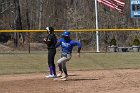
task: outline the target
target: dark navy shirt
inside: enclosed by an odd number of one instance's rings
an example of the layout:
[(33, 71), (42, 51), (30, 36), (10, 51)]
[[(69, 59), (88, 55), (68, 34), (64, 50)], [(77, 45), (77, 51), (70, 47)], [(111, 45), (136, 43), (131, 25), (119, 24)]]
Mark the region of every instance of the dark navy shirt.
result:
[(49, 34), (46, 41), (47, 43), (48, 49), (55, 49), (55, 46), (57, 42), (57, 38), (56, 38), (55, 34)]

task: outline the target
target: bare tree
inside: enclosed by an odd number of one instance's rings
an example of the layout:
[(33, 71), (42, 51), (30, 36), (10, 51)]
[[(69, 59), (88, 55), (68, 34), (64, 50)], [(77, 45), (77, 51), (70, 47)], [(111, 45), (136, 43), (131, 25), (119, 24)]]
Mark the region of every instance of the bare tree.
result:
[(39, 21), (39, 29), (41, 29), (42, 23), (42, 18), (43, 6), (43, 0), (38, 0), (40, 1), (39, 4), (40, 2), (39, 13), (39, 19), (38, 17)]
[[(16, 14), (15, 19), (15, 29), (18, 30), (22, 30), (22, 23), (21, 19), (22, 21), (21, 16), (20, 7), (20, 3), (19, 0), (14, 0), (15, 6), (15, 16)], [(18, 32), (15, 32), (14, 37), (14, 41), (16, 48), (18, 46), (19, 34)]]

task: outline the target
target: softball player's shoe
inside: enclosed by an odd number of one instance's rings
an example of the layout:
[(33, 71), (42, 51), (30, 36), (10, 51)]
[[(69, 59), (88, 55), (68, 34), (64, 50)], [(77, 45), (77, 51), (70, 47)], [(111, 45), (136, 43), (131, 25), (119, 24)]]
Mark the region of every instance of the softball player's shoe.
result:
[(60, 80), (65, 81), (68, 80), (66, 79), (68, 78), (64, 78)]
[(47, 75), (49, 76), (45, 76), (45, 78), (57, 78), (57, 76), (55, 75)]
[(53, 78), (57, 78), (57, 75), (53, 75)]
[(65, 75), (59, 78), (64, 79), (68, 77), (68, 75)]
[(58, 76), (56, 77), (62, 77), (62, 74), (60, 73), (56, 75)]
[(68, 76), (63, 76), (59, 78), (54, 78), (54, 80), (65, 81), (66, 81)]
[(68, 76), (69, 75), (65, 75), (59, 78), (62, 79), (60, 80), (66, 81)]

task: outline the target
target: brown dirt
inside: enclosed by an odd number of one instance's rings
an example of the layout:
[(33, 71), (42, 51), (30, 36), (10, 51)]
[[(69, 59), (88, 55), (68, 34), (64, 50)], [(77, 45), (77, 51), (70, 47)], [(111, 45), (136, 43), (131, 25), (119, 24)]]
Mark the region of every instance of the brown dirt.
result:
[(140, 93), (140, 69), (129, 69), (125, 70), (105, 70), (87, 71), (69, 71), (69, 76), (67, 81), (58, 81), (51, 79), (44, 79), (45, 74), (43, 73), (26, 74), (10, 75), (1, 75), (0, 78), (0, 93)]

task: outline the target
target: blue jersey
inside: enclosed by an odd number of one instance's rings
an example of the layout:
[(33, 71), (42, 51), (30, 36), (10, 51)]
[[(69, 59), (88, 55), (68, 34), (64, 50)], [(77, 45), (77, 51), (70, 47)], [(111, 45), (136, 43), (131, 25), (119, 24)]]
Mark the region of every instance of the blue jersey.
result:
[(70, 39), (68, 40), (67, 41), (62, 38), (61, 37), (58, 41), (58, 45), (57, 43), (56, 48), (60, 46), (61, 46), (62, 50), (62, 53), (68, 53), (66, 54), (71, 53), (72, 53), (72, 50), (74, 46), (78, 46), (78, 52), (80, 52), (81, 46), (80, 42), (77, 42)]

